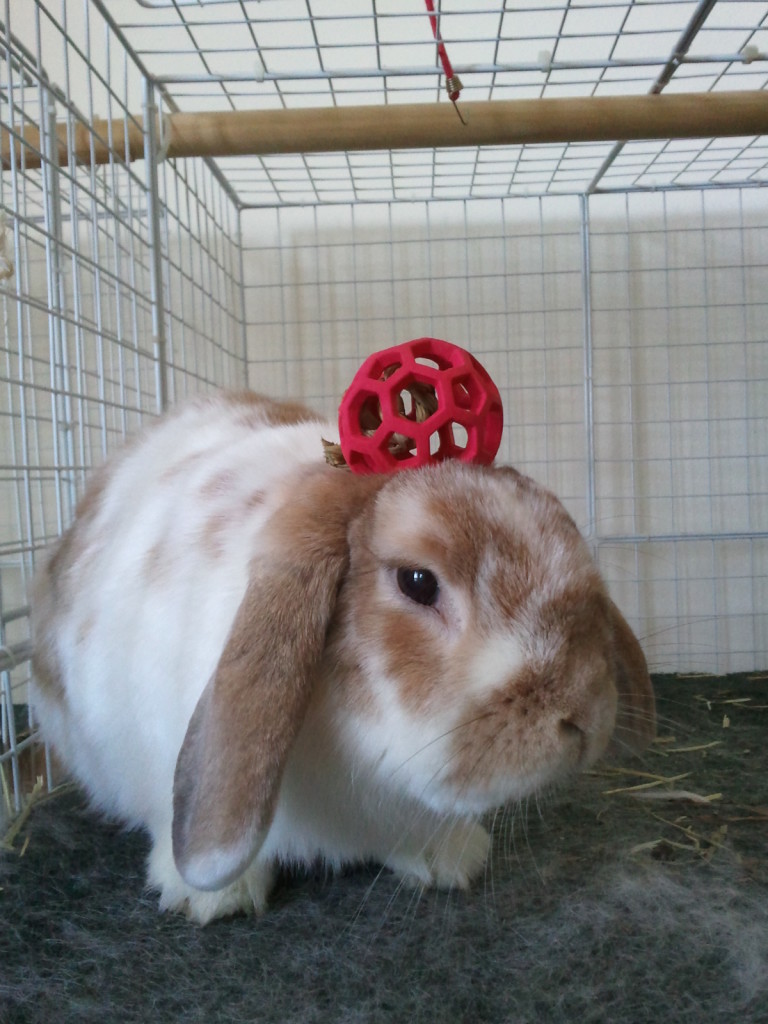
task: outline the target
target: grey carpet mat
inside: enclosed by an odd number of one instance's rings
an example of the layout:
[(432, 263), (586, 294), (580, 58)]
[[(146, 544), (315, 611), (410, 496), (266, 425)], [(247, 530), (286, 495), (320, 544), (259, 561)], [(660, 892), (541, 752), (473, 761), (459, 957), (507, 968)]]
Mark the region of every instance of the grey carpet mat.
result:
[(281, 1024), (419, 1022), (511, 1024), (561, 1022), (692, 1022), (768, 1022), (768, 677), (656, 677), (661, 738), (642, 759), (619, 767), (601, 766), (571, 789), (495, 818), (493, 852), (486, 874), (468, 894), (407, 891), (390, 875), (366, 865), (332, 877), (322, 871), (283, 874), (266, 917), (221, 920), (201, 930), (180, 917), (161, 915), (142, 886), (145, 839), (97, 819), (73, 790), (39, 802), (0, 863), (0, 1022), (196, 1022), (277, 1022)]

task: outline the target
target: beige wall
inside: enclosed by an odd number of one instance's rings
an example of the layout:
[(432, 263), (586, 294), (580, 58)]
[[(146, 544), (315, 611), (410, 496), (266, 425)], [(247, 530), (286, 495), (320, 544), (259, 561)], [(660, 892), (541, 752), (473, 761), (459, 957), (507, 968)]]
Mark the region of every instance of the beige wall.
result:
[[(588, 233), (591, 273), (585, 277), (580, 199), (563, 197), (249, 211), (244, 212), (246, 296), (251, 384), (274, 394), (303, 398), (332, 415), (357, 366), (369, 351), (428, 333), (466, 346), (485, 364), (500, 386), (507, 416), (501, 456), (546, 482), (561, 496), (583, 529), (594, 536), (600, 561), (615, 594), (646, 641), (654, 669), (728, 672), (766, 666), (766, 540), (749, 535), (768, 531), (768, 203), (763, 189), (596, 196), (589, 201)], [(591, 304), (590, 329), (593, 366), (594, 508), (589, 502), (584, 372), (586, 283)]]

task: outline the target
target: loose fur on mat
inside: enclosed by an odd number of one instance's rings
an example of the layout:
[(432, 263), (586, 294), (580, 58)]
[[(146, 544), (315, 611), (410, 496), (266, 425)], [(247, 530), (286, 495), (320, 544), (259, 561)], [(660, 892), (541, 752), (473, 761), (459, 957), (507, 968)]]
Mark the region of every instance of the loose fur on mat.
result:
[[(570, 889), (532, 882), (529, 869), (521, 892), (505, 877), (470, 897), (406, 893), (388, 875), (371, 884), (374, 872), (359, 871), (332, 879), (308, 876), (280, 886), (274, 913), (257, 921), (239, 917), (202, 930), (175, 916), (158, 917), (150, 899), (136, 902), (137, 878), (114, 855), (137, 864), (138, 836), (105, 836), (108, 826), (97, 827), (76, 803), (58, 817), (46, 809), (46, 829), (34, 841), (48, 844), (48, 864), (37, 858), (38, 905), (9, 909), (0, 941), (0, 1019), (7, 1024), (19, 1022), (259, 1021), (304, 1024), (408, 1021), (421, 1022), (633, 1022), (766, 1021), (763, 1009), (768, 1003), (768, 892), (744, 885), (732, 862), (723, 867), (691, 865), (682, 871), (663, 864), (608, 864)], [(4, 861), (3, 903), (22, 882), (19, 862)], [(71, 869), (79, 860), (83, 870), (55, 880), (62, 866)], [(95, 842), (83, 851), (84, 828), (89, 828)]]

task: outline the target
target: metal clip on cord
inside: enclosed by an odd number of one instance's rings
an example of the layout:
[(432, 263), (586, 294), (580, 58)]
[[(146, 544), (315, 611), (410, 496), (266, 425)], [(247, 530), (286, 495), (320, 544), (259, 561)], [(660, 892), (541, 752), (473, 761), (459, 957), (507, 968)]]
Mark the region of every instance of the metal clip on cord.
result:
[(429, 19), (437, 46), (438, 53), (446, 78), (446, 87), (448, 95), (462, 123), (466, 124), (457, 105), (457, 101), (463, 86), (461, 80), (454, 72), (444, 44), (438, 30), (437, 20), (434, 7), (434, 0), (424, 0), (429, 15)]

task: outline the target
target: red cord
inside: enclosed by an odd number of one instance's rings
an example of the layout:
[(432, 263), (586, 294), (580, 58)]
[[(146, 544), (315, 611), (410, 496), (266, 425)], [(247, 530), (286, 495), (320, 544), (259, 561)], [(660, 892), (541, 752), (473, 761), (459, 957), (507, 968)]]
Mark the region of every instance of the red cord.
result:
[(439, 33), (433, 0), (425, 0), (426, 7), (429, 13), (429, 18), (437, 46), (438, 53), (446, 76), (446, 86), (450, 100), (455, 104), (462, 88), (462, 84), (459, 78), (455, 75), (444, 44)]

